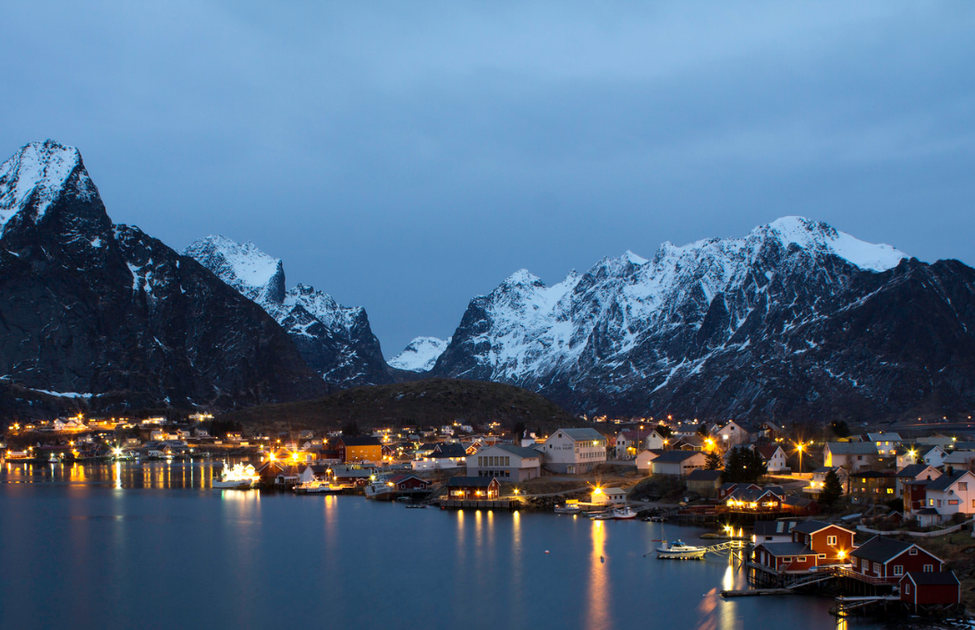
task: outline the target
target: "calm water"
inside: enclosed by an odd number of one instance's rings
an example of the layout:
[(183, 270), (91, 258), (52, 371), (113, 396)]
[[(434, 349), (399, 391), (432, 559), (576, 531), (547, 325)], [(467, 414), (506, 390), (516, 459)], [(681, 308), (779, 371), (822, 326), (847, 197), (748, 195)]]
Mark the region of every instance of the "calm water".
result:
[[(744, 587), (744, 579), (724, 561), (674, 562), (643, 556), (661, 536), (661, 525), (641, 522), (592, 522), (584, 518), (525, 513), (416, 510), (356, 497), (301, 496), (206, 489), (214, 471), (211, 464), (154, 463), (107, 466), (6, 467), (0, 473), (0, 552), (0, 628), (234, 628), (313, 627), (516, 629), (562, 628), (773, 629), (801, 630), (837, 627), (825, 599), (796, 596), (722, 600), (720, 589)], [(667, 526), (667, 534), (693, 540), (701, 530)], [(870, 624), (850, 623), (849, 628), (874, 628)]]

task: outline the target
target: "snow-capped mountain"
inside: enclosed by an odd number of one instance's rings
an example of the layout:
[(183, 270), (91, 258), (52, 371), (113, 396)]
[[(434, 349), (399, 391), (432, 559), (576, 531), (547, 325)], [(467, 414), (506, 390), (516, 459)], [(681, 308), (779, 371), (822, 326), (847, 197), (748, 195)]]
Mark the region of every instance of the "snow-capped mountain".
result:
[(432, 337), (421, 336), (414, 338), (400, 354), (388, 361), (389, 365), (395, 368), (412, 372), (426, 372), (432, 369), (440, 355), (443, 353), (450, 341)]
[(393, 378), (383, 358), (379, 342), (371, 330), (364, 308), (341, 306), (329, 295), (306, 285), (299, 284), (290, 289), (285, 289), (285, 275), (282, 262), (266, 254), (250, 242), (242, 244), (221, 236), (209, 236), (191, 244), (183, 253), (197, 261), (234, 289), (260, 306), (285, 329), (309, 366), (327, 382), (338, 387), (347, 387), (391, 382)]
[[(648, 415), (666, 413), (717, 416), (807, 417), (819, 413), (896, 413), (938, 398), (960, 406), (975, 403), (975, 326), (975, 310), (958, 310), (958, 303), (972, 304), (973, 270), (955, 261), (925, 265), (888, 246), (865, 243), (826, 224), (787, 216), (737, 239), (710, 239), (679, 247), (665, 242), (649, 261), (629, 252), (618, 258), (605, 258), (581, 276), (573, 273), (551, 288), (525, 270), (517, 271), (489, 295), (474, 299), (431, 374), (512, 383), (536, 390), (577, 412)], [(882, 307), (892, 300), (923, 300), (929, 313), (914, 321), (902, 305), (893, 311)], [(904, 353), (903, 348), (925, 342), (926, 362)], [(931, 327), (931, 316), (943, 315), (943, 326)], [(947, 370), (956, 378), (929, 378)]]
[(76, 149), (50, 141), (27, 144), (0, 167), (0, 373), (3, 388), (14, 388), (3, 401), (4, 410), (20, 414), (16, 401), (41, 395), (87, 400), (93, 409), (198, 405), (219, 408), (321, 395), (328, 390), (303, 362), (291, 342), (270, 317), (200, 267), (134, 227), (113, 225)]

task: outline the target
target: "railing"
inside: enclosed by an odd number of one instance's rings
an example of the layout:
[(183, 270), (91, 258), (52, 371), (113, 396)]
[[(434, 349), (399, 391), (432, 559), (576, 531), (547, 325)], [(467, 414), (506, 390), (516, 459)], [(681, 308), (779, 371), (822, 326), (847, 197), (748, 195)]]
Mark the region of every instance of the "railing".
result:
[(975, 522), (974, 518), (957, 525), (941, 530), (930, 532), (916, 532), (893, 530), (877, 530), (868, 528), (862, 525), (857, 526), (858, 531), (880, 535), (906, 535), (914, 537), (926, 538), (930, 538), (944, 535), (954, 533), (962, 529), (966, 525)]

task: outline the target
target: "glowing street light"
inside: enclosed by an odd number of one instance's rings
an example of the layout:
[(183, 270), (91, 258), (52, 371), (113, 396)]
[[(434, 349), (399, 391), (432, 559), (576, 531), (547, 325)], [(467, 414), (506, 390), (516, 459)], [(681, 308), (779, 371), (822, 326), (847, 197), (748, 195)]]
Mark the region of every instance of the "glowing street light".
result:
[(799, 458), (799, 474), (802, 475), (802, 457), (804, 449), (804, 445), (802, 441), (797, 443), (797, 447)]

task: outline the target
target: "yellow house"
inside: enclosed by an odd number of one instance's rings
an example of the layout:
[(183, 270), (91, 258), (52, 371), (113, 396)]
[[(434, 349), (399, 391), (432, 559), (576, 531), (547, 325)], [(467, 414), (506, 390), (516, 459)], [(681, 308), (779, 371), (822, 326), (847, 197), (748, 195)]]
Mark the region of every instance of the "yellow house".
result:
[(374, 437), (350, 437), (342, 436), (336, 440), (335, 445), (339, 453), (340, 460), (345, 463), (352, 462), (375, 462), (377, 463), (382, 461), (382, 445), (379, 439)]

